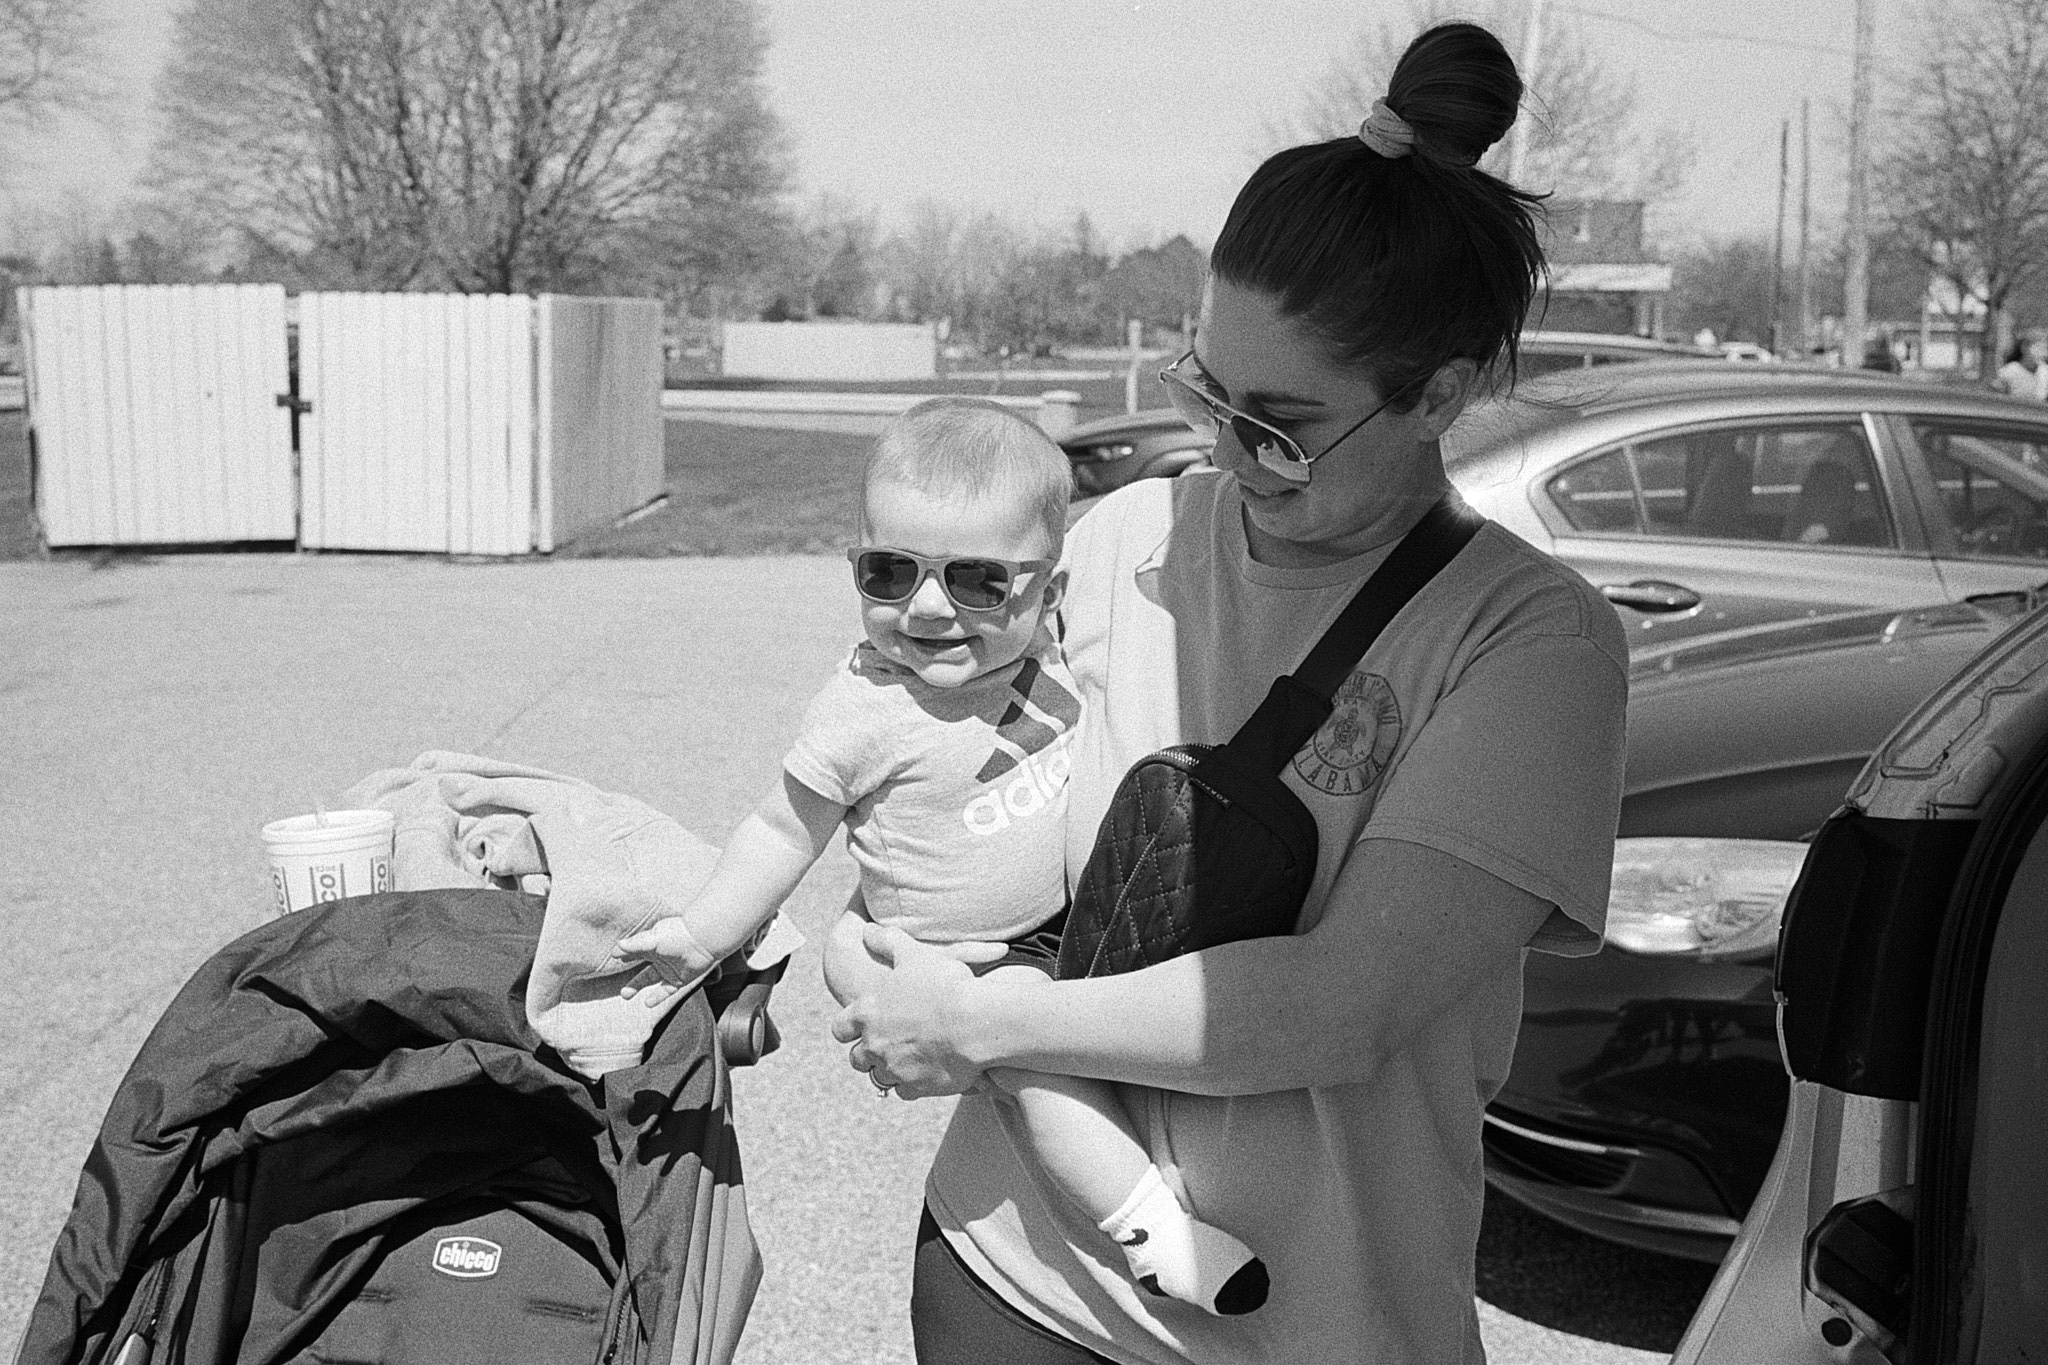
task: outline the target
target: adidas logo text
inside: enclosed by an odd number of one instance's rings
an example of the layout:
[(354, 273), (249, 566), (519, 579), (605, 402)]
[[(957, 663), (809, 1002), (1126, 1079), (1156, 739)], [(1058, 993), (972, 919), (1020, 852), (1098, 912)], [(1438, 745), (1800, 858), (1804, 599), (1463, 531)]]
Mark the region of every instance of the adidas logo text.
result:
[(1063, 735), (1062, 742), (1039, 754), (1029, 756), (1014, 770), (1016, 775), (1000, 788), (988, 791), (974, 798), (963, 807), (962, 818), (967, 828), (976, 835), (991, 836), (1007, 828), (1013, 819), (1031, 816), (1055, 801), (1064, 792), (1071, 769), (1071, 758)]

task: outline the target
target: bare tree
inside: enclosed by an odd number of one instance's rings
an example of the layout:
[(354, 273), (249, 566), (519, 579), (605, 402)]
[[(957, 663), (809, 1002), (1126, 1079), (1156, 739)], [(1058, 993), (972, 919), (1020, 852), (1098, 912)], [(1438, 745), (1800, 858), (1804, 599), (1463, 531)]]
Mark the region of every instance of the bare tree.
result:
[(86, 0), (0, 0), (0, 123), (32, 124), (53, 113), (88, 111), (96, 107), (104, 92), (93, 75), (93, 61), (101, 36), (98, 18)]
[(618, 287), (671, 266), (698, 290), (722, 268), (704, 252), (722, 243), (733, 269), (758, 264), (762, 238), (776, 232), (783, 175), (778, 133), (757, 80), (764, 45), (752, 0), (194, 0), (178, 19), (173, 59), (157, 92), (165, 127), (149, 173), (160, 207), (303, 282), (484, 291)]
[(960, 257), (964, 223), (960, 211), (937, 200), (924, 199), (911, 206), (906, 225), (888, 235), (881, 247), (884, 277), (902, 312), (913, 322), (958, 317), (963, 308), (966, 289), (964, 264)]
[(1927, 55), (1906, 76), (1903, 93), (1874, 159), (1875, 201), (1897, 235), (1912, 245), (1929, 269), (1952, 284), (1957, 298), (1973, 297), (1985, 304), (1988, 345), (1982, 349), (1980, 374), (1990, 377), (2010, 332), (2009, 306), (2015, 295), (2039, 280), (2048, 264), (2048, 0), (1944, 0), (1922, 14), (1928, 40), (1921, 48)]
[[(1629, 199), (1654, 204), (1679, 190), (1695, 158), (1690, 137), (1675, 128), (1642, 129), (1634, 84), (1595, 57), (1574, 25), (1552, 21), (1543, 29), (1535, 58), (1522, 73), (1528, 88), (1521, 117), (1532, 120), (1524, 160), (1514, 179), (1525, 188), (1575, 198)], [(1354, 134), (1375, 99), (1382, 98), (1401, 51), (1419, 30), (1452, 18), (1471, 17), (1471, 6), (1454, 9), (1440, 0), (1412, 0), (1408, 16), (1361, 28), (1305, 96), (1297, 114), (1274, 130), (1275, 145)], [(1478, 20), (1502, 36), (1512, 52), (1522, 27), (1516, 0), (1494, 0), (1479, 7)], [(1503, 141), (1482, 160), (1482, 166), (1499, 174), (1508, 149)]]

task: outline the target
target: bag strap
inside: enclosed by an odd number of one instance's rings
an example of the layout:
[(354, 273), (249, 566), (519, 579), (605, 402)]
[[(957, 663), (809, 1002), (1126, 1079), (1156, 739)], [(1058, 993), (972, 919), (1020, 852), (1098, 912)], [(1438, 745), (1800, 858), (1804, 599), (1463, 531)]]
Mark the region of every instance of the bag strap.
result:
[(1455, 493), (1449, 493), (1424, 515), (1361, 587), (1293, 673), (1276, 679), (1267, 697), (1227, 743), (1271, 772), (1280, 770), (1329, 716), (1335, 692), (1385, 627), (1440, 570), (1450, 563), (1486, 522), (1464, 505)]

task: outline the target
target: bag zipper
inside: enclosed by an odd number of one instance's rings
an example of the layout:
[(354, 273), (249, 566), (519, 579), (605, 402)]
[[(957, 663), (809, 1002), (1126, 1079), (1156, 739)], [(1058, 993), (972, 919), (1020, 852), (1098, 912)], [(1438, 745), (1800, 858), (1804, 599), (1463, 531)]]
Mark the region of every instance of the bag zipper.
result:
[(146, 1301), (149, 1305), (139, 1327), (130, 1334), (113, 1360), (113, 1365), (149, 1365), (153, 1349), (153, 1340), (169, 1290), (168, 1259), (159, 1259), (151, 1268), (147, 1276)]

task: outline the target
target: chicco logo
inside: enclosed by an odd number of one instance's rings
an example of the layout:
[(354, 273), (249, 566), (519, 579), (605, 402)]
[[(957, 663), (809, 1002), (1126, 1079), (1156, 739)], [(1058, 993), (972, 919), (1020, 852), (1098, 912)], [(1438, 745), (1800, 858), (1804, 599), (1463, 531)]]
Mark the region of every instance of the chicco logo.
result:
[(502, 1247), (486, 1239), (465, 1236), (444, 1237), (436, 1243), (431, 1263), (434, 1270), (458, 1278), (483, 1278), (495, 1275), (500, 1267)]

